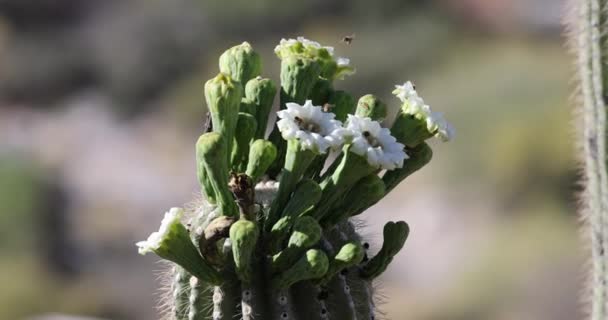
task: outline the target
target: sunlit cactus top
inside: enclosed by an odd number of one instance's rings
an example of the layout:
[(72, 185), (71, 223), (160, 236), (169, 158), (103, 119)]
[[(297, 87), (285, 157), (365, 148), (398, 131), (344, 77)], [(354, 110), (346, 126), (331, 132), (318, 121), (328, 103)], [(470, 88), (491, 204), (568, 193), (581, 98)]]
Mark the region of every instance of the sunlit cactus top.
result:
[[(152, 252), (174, 264), (169, 302), (171, 319), (231, 319), (238, 315), (243, 319), (375, 319), (377, 313), (371, 282), (383, 272), (403, 246), (409, 233), (409, 227), (403, 220), (385, 224), (381, 249), (373, 255), (351, 224), (351, 219), (377, 203), (407, 177), (431, 161), (432, 152), (426, 140), (435, 136), (447, 141), (453, 136), (453, 129), (440, 114), (430, 110), (409, 81), (395, 89), (400, 105), (386, 103), (373, 94), (364, 94), (357, 102), (350, 93), (334, 88), (334, 80), (355, 73), (349, 59), (335, 57), (333, 48), (300, 37), (281, 41), (274, 51), (281, 61), (280, 86), (263, 76), (261, 57), (247, 41), (229, 49), (219, 58), (220, 73), (205, 83), (204, 91), (210, 125), (196, 143), (196, 171), (201, 187), (202, 202), (187, 212), (175, 207), (166, 214), (159, 231), (137, 245), (141, 254)], [(268, 127), (277, 91), (279, 92), (277, 122)], [(391, 108), (398, 110), (394, 123), (385, 123)]]

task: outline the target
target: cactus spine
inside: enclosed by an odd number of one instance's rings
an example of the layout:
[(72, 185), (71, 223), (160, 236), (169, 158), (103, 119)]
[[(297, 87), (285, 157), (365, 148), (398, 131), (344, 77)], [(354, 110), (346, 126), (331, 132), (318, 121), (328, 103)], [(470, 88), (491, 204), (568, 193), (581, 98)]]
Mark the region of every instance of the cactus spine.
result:
[[(333, 81), (353, 72), (346, 58), (334, 58), (333, 49), (302, 38), (281, 41), (275, 50), (281, 61), (281, 110), (277, 113), (279, 120), (269, 138), (265, 139), (265, 127), (276, 90), (271, 80), (262, 78), (260, 57), (247, 42), (226, 51), (220, 58), (220, 74), (205, 84), (205, 94), (211, 115), (213, 132), (203, 133), (196, 143), (197, 172), (204, 200), (188, 215), (177, 207), (167, 213), (159, 231), (137, 244), (142, 254), (151, 252), (174, 263), (169, 320), (225, 320), (232, 319), (297, 320), (306, 319), (371, 320), (377, 317), (372, 283), (387, 267), (404, 245), (410, 228), (404, 221), (388, 222), (385, 227), (383, 248), (371, 259), (349, 219), (375, 204), (400, 182), (430, 161), (430, 148), (419, 138), (406, 147), (401, 141), (412, 130), (427, 130), (422, 137), (429, 138), (447, 130), (447, 123), (441, 122), (412, 90), (406, 91), (399, 85), (397, 94), (403, 105), (398, 116), (409, 121), (397, 121), (391, 130), (381, 127), (378, 120), (385, 118), (388, 106), (372, 95), (362, 97), (357, 108), (351, 94), (333, 88)], [(334, 163), (322, 174), (329, 150), (342, 151)], [(423, 151), (419, 157), (415, 151), (418, 144)], [(417, 110), (407, 106), (423, 103)], [(400, 133), (395, 138), (390, 130)]]
[(589, 312), (589, 320), (600, 320), (608, 318), (608, 260), (605, 253), (608, 248), (608, 179), (606, 145), (606, 99), (608, 95), (608, 77), (607, 64), (608, 46), (606, 42), (608, 31), (608, 0), (581, 0), (576, 3), (576, 15), (572, 32), (575, 37), (575, 47), (578, 58), (578, 66), (582, 103), (582, 145), (584, 157), (585, 190), (584, 195), (585, 208), (583, 212), (587, 225), (586, 231), (590, 237), (592, 264), (590, 291), (591, 308)]

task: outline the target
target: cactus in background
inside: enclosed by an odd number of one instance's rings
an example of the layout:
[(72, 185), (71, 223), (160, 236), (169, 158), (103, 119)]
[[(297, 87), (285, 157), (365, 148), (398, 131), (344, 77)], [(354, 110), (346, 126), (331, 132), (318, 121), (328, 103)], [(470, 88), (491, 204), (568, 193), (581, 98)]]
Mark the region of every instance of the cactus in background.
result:
[[(333, 88), (333, 81), (353, 72), (346, 58), (334, 58), (333, 49), (302, 38), (282, 41), (275, 51), (282, 61), (280, 95), (281, 105), (276, 125), (268, 138), (264, 134), (276, 88), (272, 81), (261, 77), (260, 57), (247, 42), (227, 50), (220, 58), (220, 74), (205, 84), (205, 94), (211, 115), (213, 132), (203, 133), (196, 143), (197, 172), (204, 200), (188, 212), (176, 207), (166, 214), (159, 231), (151, 234), (148, 240), (137, 243), (141, 254), (152, 252), (172, 263), (171, 291), (167, 319), (177, 320), (280, 319), (345, 319), (366, 320), (377, 319), (372, 281), (386, 270), (393, 258), (404, 246), (410, 228), (404, 221), (388, 222), (384, 228), (384, 241), (380, 250), (372, 257), (349, 219), (361, 213), (379, 201), (402, 180), (430, 161), (431, 149), (424, 141), (434, 136), (449, 139), (452, 134), (450, 126), (426, 105), (409, 82), (394, 90), (402, 105), (392, 128), (383, 128), (379, 122), (386, 117), (389, 106), (372, 95), (364, 95), (357, 104), (350, 94)], [(339, 154), (324, 173), (323, 166), (331, 149)]]
[(572, 17), (571, 31), (573, 48), (577, 54), (578, 75), (580, 87), (582, 131), (580, 144), (583, 156), (585, 189), (583, 194), (584, 204), (582, 215), (586, 223), (585, 233), (590, 239), (592, 266), (590, 273), (589, 293), (585, 295), (584, 301), (590, 301), (589, 320), (601, 320), (608, 319), (608, 260), (607, 256), (608, 244), (608, 175), (606, 147), (607, 123), (606, 100), (608, 96), (608, 49), (607, 42), (608, 28), (607, 15), (608, 0), (582, 0), (574, 2), (576, 15)]

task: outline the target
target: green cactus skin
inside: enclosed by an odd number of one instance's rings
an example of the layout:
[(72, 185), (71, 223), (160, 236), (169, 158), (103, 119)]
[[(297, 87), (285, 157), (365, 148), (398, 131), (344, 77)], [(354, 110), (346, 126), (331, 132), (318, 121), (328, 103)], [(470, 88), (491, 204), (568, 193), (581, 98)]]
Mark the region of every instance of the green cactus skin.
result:
[[(182, 215), (168, 215), (173, 219), (164, 220), (158, 234), (162, 235), (160, 248), (152, 235), (139, 246), (173, 262), (167, 320), (254, 320), (374, 320), (378, 315), (374, 298), (373, 280), (381, 274), (404, 245), (409, 229), (404, 222), (390, 222), (385, 226), (383, 248), (369, 261), (360, 237), (355, 230), (352, 218), (376, 203), (405, 178), (429, 162), (432, 154), (430, 147), (424, 142), (408, 145), (406, 151), (410, 157), (401, 169), (388, 171), (380, 178), (380, 168), (371, 166), (365, 157), (350, 152), (349, 137), (345, 135), (342, 151), (321, 177), (321, 171), (328, 157), (304, 148), (298, 139), (284, 141), (276, 127), (267, 141), (264, 136), (269, 114), (277, 89), (271, 80), (260, 78), (259, 58), (248, 43), (244, 43), (225, 52), (220, 59), (221, 74), (205, 84), (205, 95), (211, 114), (213, 132), (204, 133), (196, 142), (196, 169), (204, 199), (193, 208), (188, 221), (179, 220)], [(387, 106), (373, 95), (362, 96), (356, 109), (355, 100), (346, 92), (333, 89), (333, 80), (341, 74), (339, 68), (351, 68), (336, 63), (327, 49), (312, 48), (307, 54), (295, 50), (296, 54), (283, 56), (281, 71), (280, 106), (284, 108), (287, 102), (302, 103), (310, 98), (325, 107), (324, 112), (335, 112), (337, 120), (344, 121), (352, 112), (378, 120), (386, 118)], [(397, 122), (394, 127), (396, 138), (400, 141), (407, 139), (406, 130), (399, 130)], [(244, 91), (240, 83), (246, 83)]]
[(582, 0), (574, 3), (576, 16), (573, 20), (572, 34), (574, 39), (574, 48), (578, 56), (578, 69), (582, 107), (582, 139), (581, 143), (583, 154), (585, 190), (583, 194), (584, 204), (582, 213), (586, 223), (586, 231), (590, 239), (592, 267), (590, 273), (589, 292), (584, 300), (591, 302), (589, 312), (589, 320), (600, 320), (608, 318), (608, 260), (607, 256), (608, 244), (608, 177), (606, 143), (607, 126), (606, 121), (606, 97), (608, 97), (607, 45), (608, 23), (606, 9), (608, 1), (604, 0)]

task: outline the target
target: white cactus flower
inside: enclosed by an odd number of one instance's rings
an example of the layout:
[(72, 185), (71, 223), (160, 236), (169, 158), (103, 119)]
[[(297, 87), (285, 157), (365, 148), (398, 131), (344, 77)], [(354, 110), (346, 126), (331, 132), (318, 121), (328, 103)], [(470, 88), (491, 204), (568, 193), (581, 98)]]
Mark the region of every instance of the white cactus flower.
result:
[(407, 81), (402, 85), (395, 85), (395, 89), (392, 93), (397, 96), (402, 102), (406, 102), (408, 100), (412, 98), (419, 98), (417, 91), (415, 90), (415, 86), (411, 81)]
[(298, 139), (303, 147), (303, 148), (320, 153), (326, 153), (329, 148), (336, 149), (342, 146), (348, 137), (349, 131), (343, 128), (341, 122), (335, 119), (335, 114), (323, 111), (321, 106), (313, 106), (311, 100), (307, 100), (303, 106), (296, 103), (286, 103), (286, 109), (276, 112), (280, 119), (277, 123), (278, 128), (285, 140)]
[(390, 134), (390, 130), (381, 127), (379, 122), (374, 121), (367, 117), (360, 117), (352, 115), (348, 115), (346, 127), (352, 134), (352, 142), (351, 151), (366, 158), (369, 164), (383, 169), (390, 170), (403, 167), (403, 161), (409, 157), (404, 151), (404, 145), (397, 142), (395, 138)]
[(149, 252), (153, 252), (160, 247), (161, 243), (171, 229), (171, 226), (177, 223), (181, 223), (181, 218), (184, 212), (182, 208), (177, 208), (175, 207), (166, 212), (160, 226), (159, 231), (151, 233), (147, 240), (138, 242), (136, 244), (139, 248), (138, 253), (144, 255)]
[(426, 122), (428, 131), (445, 142), (451, 140), (455, 133), (454, 128), (447, 121), (441, 113), (432, 111), (429, 105), (425, 104), (424, 100), (419, 96), (412, 82), (408, 81), (401, 85), (395, 85), (396, 89), (392, 92), (403, 102), (402, 110), (404, 113), (413, 115)]

